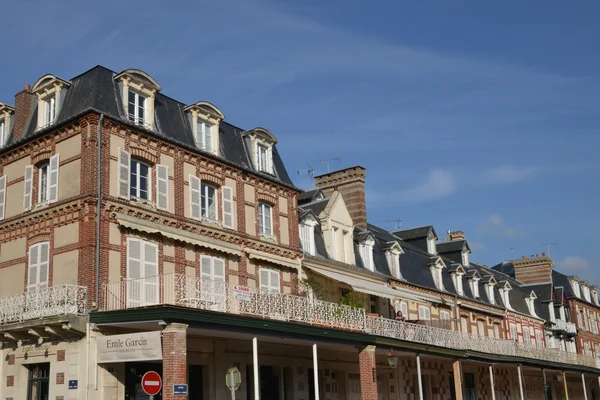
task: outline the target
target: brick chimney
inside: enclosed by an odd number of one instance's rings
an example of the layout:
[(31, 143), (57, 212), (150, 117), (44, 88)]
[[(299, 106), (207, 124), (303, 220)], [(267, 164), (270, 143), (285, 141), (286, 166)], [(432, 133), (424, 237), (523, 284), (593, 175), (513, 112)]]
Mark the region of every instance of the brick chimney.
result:
[(337, 189), (342, 196), (355, 226), (365, 229), (367, 228), (366, 203), (364, 186), (366, 174), (365, 168), (358, 166), (348, 168), (321, 175), (315, 177), (315, 185), (323, 191), (325, 195), (329, 197)]
[(23, 137), (32, 111), (35, 97), (35, 93), (31, 92), (30, 84), (25, 84), (23, 90), (15, 95), (13, 141)]
[(446, 236), (446, 240), (448, 241), (465, 240), (465, 235), (463, 231), (448, 231), (447, 235)]
[(552, 274), (553, 260), (544, 253), (541, 256), (538, 254), (529, 258), (524, 256), (520, 259), (512, 261), (514, 268), (515, 278), (520, 281), (526, 284), (534, 284), (552, 282)]

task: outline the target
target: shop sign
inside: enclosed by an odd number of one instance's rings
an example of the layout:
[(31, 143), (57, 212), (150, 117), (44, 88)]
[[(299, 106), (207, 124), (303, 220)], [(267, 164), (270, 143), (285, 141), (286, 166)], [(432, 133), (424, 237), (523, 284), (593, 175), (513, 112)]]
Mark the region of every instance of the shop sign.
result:
[(162, 360), (161, 331), (154, 331), (152, 332), (146, 332), (131, 334), (106, 336), (97, 338), (97, 363), (108, 363), (138, 361)]
[(238, 285), (234, 285), (233, 288), (235, 298), (240, 301), (250, 301), (251, 297), (250, 288), (243, 286)]

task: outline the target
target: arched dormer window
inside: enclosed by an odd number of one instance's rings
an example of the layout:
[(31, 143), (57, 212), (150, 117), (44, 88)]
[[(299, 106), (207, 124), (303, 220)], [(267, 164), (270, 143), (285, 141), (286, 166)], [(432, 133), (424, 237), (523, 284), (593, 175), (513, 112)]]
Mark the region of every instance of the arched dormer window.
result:
[(484, 279), (484, 285), (488, 299), (491, 305), (492, 304), (496, 304), (496, 302), (494, 292), (494, 288), (497, 282), (496, 281), (492, 276), (488, 276), (490, 277)]
[(187, 114), (190, 121), (195, 142), (197, 147), (205, 151), (216, 155), (220, 155), (219, 148), (219, 131), (220, 121), (224, 120), (225, 116), (217, 107), (210, 103), (205, 101), (200, 101), (185, 108), (184, 110)]
[(71, 83), (55, 76), (50, 74), (47, 74), (40, 78), (33, 86), (32, 91), (37, 97), (38, 106), (37, 129), (41, 129), (54, 124), (60, 112), (61, 106), (68, 87), (70, 87)]
[(10, 133), (12, 122), (12, 117), (14, 113), (14, 108), (6, 104), (0, 102), (0, 149), (5, 145), (7, 140)]
[(122, 96), (123, 106), (127, 119), (131, 122), (144, 128), (153, 130), (155, 128), (154, 119), (154, 105), (156, 93), (162, 89), (156, 80), (146, 73), (140, 70), (134, 69), (128, 69), (115, 76), (114, 79), (120, 82), (122, 86)]
[(465, 272), (462, 266), (458, 265), (459, 266), (452, 266), (451, 270), (450, 270), (457, 295), (464, 296), (463, 283), (463, 277), (465, 273)]
[(438, 290), (445, 290), (442, 278), (442, 270), (446, 267), (444, 263), (440, 257), (430, 257), (428, 264), (429, 265), (433, 280), (435, 285)]
[(270, 174), (274, 174), (273, 161), (273, 147), (277, 142), (277, 140), (273, 134), (264, 128), (254, 128), (254, 129), (243, 132), (243, 136), (249, 138), (250, 141), (251, 157), (254, 167), (258, 171)]
[(511, 307), (510, 301), (509, 294), (512, 289), (512, 288), (509, 283), (505, 281), (505, 282), (501, 283), (501, 287), (499, 289), (500, 295), (504, 304), (504, 305), (507, 309), (512, 310), (512, 305)]

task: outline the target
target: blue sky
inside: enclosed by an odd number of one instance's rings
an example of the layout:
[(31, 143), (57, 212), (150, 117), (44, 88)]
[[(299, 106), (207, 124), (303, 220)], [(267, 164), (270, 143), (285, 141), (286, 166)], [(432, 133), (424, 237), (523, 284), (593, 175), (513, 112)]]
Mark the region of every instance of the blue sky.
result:
[(163, 93), (187, 103), (208, 99), (224, 111), (229, 122), (245, 128), (265, 126), (279, 138), (279, 149), (298, 187), (312, 187), (309, 176), (295, 173), (311, 164), (318, 174), (326, 171), (326, 166), (313, 160), (341, 157), (331, 168), (361, 165), (367, 168), (368, 219), (373, 223), (392, 230), (394, 223), (384, 222), (399, 218), (405, 228), (434, 223), (440, 237), (448, 230), (464, 230), (473, 250), (472, 259), (490, 266), (504, 259), (544, 252), (543, 243), (557, 243), (551, 250), (558, 269), (600, 284), (599, 262), (595, 256), (596, 235), (600, 224), (599, 198), (600, 92), (600, 24), (600, 3), (582, 0), (578, 2), (536, 1), (521, 2), (439, 1), (426, 2), (302, 1), (247, 1), (154, 2), (150, 1), (111, 2), (27, 1), (4, 3), (3, 55), (0, 70), (0, 100), (13, 105), (15, 92), (48, 72), (68, 79), (98, 64), (119, 71), (129, 67), (143, 69), (162, 83)]

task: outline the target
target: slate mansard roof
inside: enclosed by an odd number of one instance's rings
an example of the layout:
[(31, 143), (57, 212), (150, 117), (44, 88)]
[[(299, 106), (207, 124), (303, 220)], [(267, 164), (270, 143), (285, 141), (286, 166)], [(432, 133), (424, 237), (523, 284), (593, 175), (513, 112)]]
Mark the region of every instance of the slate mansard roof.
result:
[[(155, 129), (146, 131), (165, 140), (184, 147), (196, 152), (218, 158), (230, 164), (252, 172), (290, 187), (295, 188), (286, 170), (275, 145), (273, 147), (273, 167), (274, 171), (272, 175), (254, 170), (250, 155), (249, 141), (241, 135), (245, 130), (237, 127), (225, 121), (220, 121), (219, 134), (220, 157), (202, 151), (196, 147), (191, 125), (184, 110), (188, 106), (159, 92), (155, 95)], [(71, 85), (63, 89), (65, 93), (63, 102), (56, 119), (51, 127), (37, 130), (37, 100), (35, 98), (23, 138), (15, 141), (11, 132), (6, 145), (8, 147), (27, 140), (57, 126), (80, 116), (88, 112), (97, 112), (125, 124), (131, 125), (138, 129), (145, 129), (133, 124), (127, 119), (118, 82), (114, 79), (117, 73), (101, 66), (97, 66), (70, 80)]]

